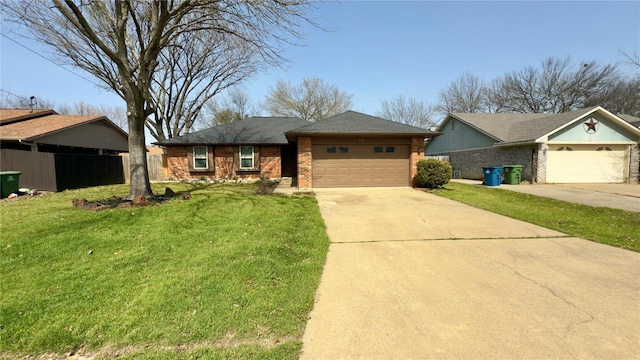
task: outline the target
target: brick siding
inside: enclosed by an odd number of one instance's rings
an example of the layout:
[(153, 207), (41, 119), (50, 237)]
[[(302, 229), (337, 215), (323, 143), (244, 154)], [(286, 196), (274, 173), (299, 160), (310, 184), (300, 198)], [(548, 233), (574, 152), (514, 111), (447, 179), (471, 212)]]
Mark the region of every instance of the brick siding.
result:
[(210, 162), (211, 170), (197, 170), (190, 169), (189, 162), (190, 155), (193, 150), (193, 146), (167, 146), (166, 154), (168, 171), (169, 178), (175, 180), (192, 180), (204, 178), (212, 180), (216, 179), (220, 180), (233, 178), (250, 179), (256, 179), (262, 176), (274, 179), (281, 177), (280, 146), (261, 146), (258, 148), (259, 154), (259, 165), (260, 171), (244, 172), (236, 171), (234, 160), (236, 156), (236, 146), (221, 146), (209, 147), (210, 152), (213, 147), (213, 156), (210, 156)]
[(424, 147), (425, 145), (423, 137), (413, 137), (411, 140), (410, 157), (411, 161), (410, 176), (412, 186), (416, 186), (417, 166), (418, 161), (424, 158)]
[(298, 137), (298, 189), (311, 189), (313, 184), (312, 183), (312, 143), (310, 137)]
[(459, 173), (461, 178), (483, 180), (483, 176), (482, 166), (524, 165), (521, 180), (532, 182), (532, 169), (533, 151), (534, 147), (530, 146), (521, 146), (519, 147), (513, 147), (491, 148), (436, 154), (429, 155), (448, 155), (454, 171)]
[(640, 150), (638, 144), (630, 145), (629, 153), (630, 155), (630, 166), (629, 183), (637, 184), (640, 180)]

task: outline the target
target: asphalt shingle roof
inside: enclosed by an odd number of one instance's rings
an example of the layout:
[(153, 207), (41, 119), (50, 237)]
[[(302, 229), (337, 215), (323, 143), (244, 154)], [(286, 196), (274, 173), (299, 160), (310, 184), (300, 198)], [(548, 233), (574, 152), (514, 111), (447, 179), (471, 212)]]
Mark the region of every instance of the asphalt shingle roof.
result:
[(617, 116), (621, 118), (629, 123), (634, 126), (638, 128), (640, 128), (640, 118), (631, 115), (625, 114), (618, 114)]
[(126, 136), (126, 133), (113, 124), (106, 118), (102, 116), (82, 116), (60, 115), (50, 110), (44, 110), (31, 112), (26, 110), (0, 109), (0, 138), (4, 140), (25, 140), (27, 141), (39, 138), (46, 135), (84, 124), (100, 121), (107, 122)]
[(331, 117), (287, 132), (287, 134), (294, 135), (298, 135), (307, 134), (311, 135), (316, 134), (390, 134), (399, 135), (422, 135), (437, 134), (437, 133), (420, 128), (408, 125), (353, 111), (348, 111)]
[(156, 143), (161, 145), (200, 144), (214, 144), (223, 145), (246, 144), (279, 144), (286, 145), (288, 142), (284, 134), (287, 131), (309, 124), (309, 122), (295, 117), (253, 117), (217, 126), (196, 132), (158, 142)]
[(453, 113), (452, 116), (467, 123), (493, 137), (499, 141), (507, 143), (532, 141), (561, 127), (571, 121), (580, 117), (596, 108), (597, 107), (590, 107), (569, 112), (557, 114), (505, 114)]

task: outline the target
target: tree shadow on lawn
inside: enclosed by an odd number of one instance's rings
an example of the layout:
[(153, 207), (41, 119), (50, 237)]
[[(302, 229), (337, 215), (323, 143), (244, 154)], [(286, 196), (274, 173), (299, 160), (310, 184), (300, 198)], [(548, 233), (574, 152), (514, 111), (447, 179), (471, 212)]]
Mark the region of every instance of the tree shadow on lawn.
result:
[[(113, 196), (108, 198), (90, 201), (83, 198), (72, 200), (72, 205), (77, 208), (87, 210), (100, 211), (110, 209), (126, 209), (134, 207), (149, 206), (156, 206), (168, 203), (177, 200), (188, 200), (192, 198), (192, 193), (204, 191), (202, 194), (197, 194), (198, 198), (204, 196), (211, 200), (212, 195), (209, 190), (218, 184), (204, 183), (191, 183), (190, 189), (179, 191), (175, 191), (169, 187), (166, 187), (163, 195), (157, 195), (147, 198), (141, 196), (137, 197), (132, 200), (121, 197)], [(259, 180), (255, 185), (251, 192), (252, 194), (265, 195), (273, 194), (274, 190), (278, 184), (276, 181), (266, 180)], [(225, 197), (218, 200), (224, 200), (224, 204), (235, 201), (246, 199), (241, 193), (231, 191), (227, 193)], [(200, 208), (204, 205), (200, 203), (195, 207)], [(225, 190), (224, 185), (220, 189)]]

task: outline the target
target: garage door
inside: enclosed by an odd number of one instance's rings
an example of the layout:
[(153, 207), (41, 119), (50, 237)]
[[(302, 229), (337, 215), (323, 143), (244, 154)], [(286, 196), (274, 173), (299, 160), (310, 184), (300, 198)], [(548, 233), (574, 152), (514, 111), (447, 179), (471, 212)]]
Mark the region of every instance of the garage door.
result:
[(547, 172), (546, 181), (550, 183), (619, 183), (624, 182), (626, 169), (625, 162), (625, 147), (621, 145), (549, 145), (549, 150), (547, 154)]
[(385, 144), (381, 145), (371, 144), (363, 145), (357, 144), (325, 144), (321, 145), (313, 145), (312, 150), (313, 187), (349, 187), (372, 186), (410, 186), (410, 168), (409, 145), (403, 144)]

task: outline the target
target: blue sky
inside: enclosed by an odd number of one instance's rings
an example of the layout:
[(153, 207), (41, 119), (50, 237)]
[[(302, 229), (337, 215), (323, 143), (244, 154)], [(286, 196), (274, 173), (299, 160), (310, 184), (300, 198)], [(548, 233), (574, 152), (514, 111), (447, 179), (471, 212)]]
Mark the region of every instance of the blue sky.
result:
[[(329, 2), (321, 4), (311, 15), (326, 31), (307, 26), (306, 46), (288, 48), (286, 55), (292, 62), (284, 69), (273, 69), (246, 81), (243, 87), (255, 102), (261, 102), (278, 79), (299, 83), (303, 78), (315, 76), (353, 95), (354, 110), (374, 114), (379, 110), (381, 101), (402, 95), (433, 103), (437, 102), (437, 93), (467, 71), (486, 80), (529, 65), (537, 66), (543, 58), (571, 56), (575, 62), (595, 60), (606, 65), (622, 60), (617, 51), (640, 52), (640, 1), (605, 2), (575, 1), (443, 2), (424, 1), (408, 2), (385, 2), (359, 1), (355, 2)], [(58, 104), (82, 101), (98, 105), (125, 105), (120, 98), (62, 69), (1, 36), (0, 39), (0, 87), (15, 94), (51, 100)], [(24, 39), (16, 39), (35, 51), (46, 54), (47, 48)], [(87, 76), (81, 70), (72, 70)]]

